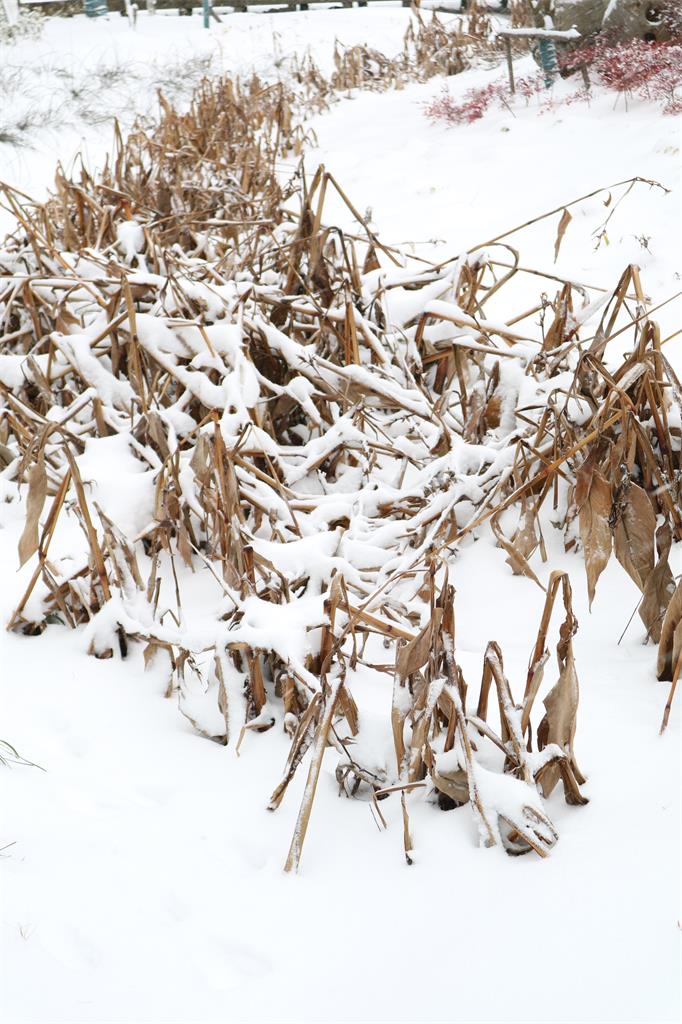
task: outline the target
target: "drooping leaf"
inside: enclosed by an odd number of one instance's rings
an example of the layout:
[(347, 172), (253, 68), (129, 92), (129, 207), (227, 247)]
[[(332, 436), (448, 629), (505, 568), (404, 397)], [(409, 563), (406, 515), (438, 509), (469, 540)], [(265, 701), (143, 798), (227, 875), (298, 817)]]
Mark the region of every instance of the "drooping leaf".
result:
[(435, 754), (432, 758), (430, 774), (436, 789), (442, 794), (450, 798), (457, 807), (461, 806), (469, 802), (470, 797), (468, 780), (466, 768), (462, 766), (439, 770)]
[(381, 266), (375, 249), (373, 245), (370, 245), (367, 251), (362, 270), (364, 274), (368, 274), (375, 270), (379, 270)]
[[(550, 744), (556, 744), (566, 757), (563, 765), (556, 761), (548, 766), (541, 779), (541, 786), (545, 796), (550, 794), (562, 776), (567, 802), (580, 803), (575, 791), (585, 780), (576, 762), (573, 748), (579, 700), (579, 686), (573, 652), (572, 639), (579, 627), (572, 608), (572, 592), (568, 575), (556, 573), (550, 579), (549, 599), (554, 595), (560, 583), (562, 587), (565, 618), (559, 630), (559, 639), (556, 650), (560, 673), (558, 681), (544, 700), (546, 713), (537, 730), (538, 749), (542, 750)], [(536, 647), (536, 653), (542, 648), (542, 624)]]
[(37, 551), (39, 544), (39, 521), (47, 494), (47, 478), (43, 450), (29, 471), (26, 522), (18, 546), (20, 567)]
[(657, 676), (659, 680), (671, 681), (682, 647), (682, 580), (680, 580), (670, 601), (662, 624), (657, 663)]
[(584, 552), (590, 609), (594, 598), (597, 581), (608, 563), (612, 548), (612, 541), (609, 520), (611, 509), (611, 489), (607, 480), (598, 470), (594, 461), (590, 458), (576, 473), (576, 503), (578, 508), (580, 536)]
[(647, 629), (647, 635), (657, 643), (660, 641), (663, 620), (675, 589), (675, 581), (668, 563), (668, 559), (672, 538), (672, 532), (668, 523), (664, 523), (658, 530), (656, 534), (656, 542), (658, 554), (658, 561), (646, 581), (643, 597), (639, 610), (639, 614)]
[(558, 227), (554, 250), (554, 261), (557, 261), (561, 244), (567, 228), (572, 219), (572, 216), (568, 210), (564, 209), (562, 213)]
[(571, 284), (566, 282), (553, 304), (555, 316), (546, 332), (543, 344), (543, 351), (551, 351), (564, 344), (569, 330), (569, 326), (573, 321), (573, 308)]
[(656, 518), (651, 502), (643, 489), (634, 483), (630, 483), (627, 488), (620, 503), (620, 514), (614, 530), (614, 546), (616, 557), (642, 592), (644, 591), (648, 577), (654, 569)]
[[(552, 743), (557, 744), (566, 754), (579, 784), (585, 781), (574, 762), (573, 745), (576, 729), (576, 721), (579, 699), (579, 686), (572, 649), (570, 649), (558, 681), (543, 702), (547, 711), (538, 728), (537, 737), (540, 750)], [(547, 798), (561, 777), (561, 773), (557, 765), (552, 765), (543, 776), (541, 784), (543, 793)]]
[[(536, 515), (534, 511), (530, 509), (525, 509), (521, 516), (520, 521), (512, 542), (514, 550), (523, 558), (525, 562), (531, 557), (537, 548), (540, 542), (536, 526)], [(507, 560), (515, 574), (519, 574), (519, 570), (514, 566), (511, 556)]]
[(404, 680), (426, 664), (430, 656), (433, 644), (433, 637), (439, 628), (443, 610), (436, 608), (432, 618), (415, 638), (399, 648), (396, 657), (396, 671), (400, 680)]

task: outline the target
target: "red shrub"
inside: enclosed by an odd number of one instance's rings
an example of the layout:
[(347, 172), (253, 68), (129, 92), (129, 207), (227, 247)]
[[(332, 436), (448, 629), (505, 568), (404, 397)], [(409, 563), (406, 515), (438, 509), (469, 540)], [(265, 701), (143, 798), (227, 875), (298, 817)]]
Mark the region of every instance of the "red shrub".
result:
[[(599, 40), (595, 45), (572, 51), (561, 59), (562, 74), (574, 73), (583, 64), (588, 65), (593, 82), (624, 96), (626, 100), (635, 96), (659, 103), (667, 114), (682, 113), (682, 43), (672, 42), (661, 43), (634, 40), (614, 46)], [(452, 125), (471, 123), (483, 117), (491, 105), (508, 106), (512, 97), (505, 80), (501, 79), (488, 85), (469, 89), (459, 101), (453, 98), (446, 89), (425, 107), (426, 117)], [(518, 79), (516, 83), (517, 94), (528, 100), (536, 96), (542, 97), (546, 92), (542, 73)], [(582, 88), (559, 101), (569, 105), (580, 99), (589, 100), (589, 92)], [(556, 104), (550, 93), (541, 109), (554, 109)]]
[(444, 121), (448, 124), (455, 125), (470, 123), (482, 118), (495, 98), (500, 100), (506, 92), (504, 83), (493, 82), (484, 87), (476, 87), (467, 91), (460, 102), (456, 101), (445, 88), (439, 96), (426, 105), (425, 110), (426, 115), (429, 119), (437, 121)]
[(563, 60), (563, 70), (574, 70), (582, 63), (589, 65), (591, 72), (604, 87), (617, 92), (627, 99), (634, 96), (649, 99), (661, 104), (665, 113), (679, 113), (682, 109), (682, 44), (674, 42), (648, 42), (637, 39), (622, 44), (614, 45), (598, 41), (594, 46), (573, 51)]

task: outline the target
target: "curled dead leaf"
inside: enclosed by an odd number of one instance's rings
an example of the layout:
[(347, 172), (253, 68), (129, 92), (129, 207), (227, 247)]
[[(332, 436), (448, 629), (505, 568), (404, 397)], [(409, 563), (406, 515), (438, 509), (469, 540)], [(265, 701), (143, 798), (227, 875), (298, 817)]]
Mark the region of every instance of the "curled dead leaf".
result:
[(568, 210), (564, 209), (562, 213), (558, 227), (554, 250), (554, 262), (556, 262), (558, 258), (559, 252), (566, 230), (572, 219), (572, 216)]

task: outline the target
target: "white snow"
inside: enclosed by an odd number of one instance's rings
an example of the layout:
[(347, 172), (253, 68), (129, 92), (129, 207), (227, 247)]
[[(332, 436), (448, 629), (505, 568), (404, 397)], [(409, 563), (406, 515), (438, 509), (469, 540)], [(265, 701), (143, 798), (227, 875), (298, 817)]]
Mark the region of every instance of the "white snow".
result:
[(117, 226), (117, 241), (124, 256), (126, 263), (130, 264), (137, 255), (142, 252), (145, 244), (143, 227), (134, 220), (120, 222)]

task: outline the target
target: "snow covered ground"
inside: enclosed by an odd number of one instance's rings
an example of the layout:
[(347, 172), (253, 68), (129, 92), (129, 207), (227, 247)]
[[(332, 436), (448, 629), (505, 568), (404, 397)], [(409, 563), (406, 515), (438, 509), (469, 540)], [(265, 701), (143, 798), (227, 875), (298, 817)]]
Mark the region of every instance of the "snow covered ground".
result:
[[(3, 769), (1, 1016), (9, 1022), (418, 1021), (658, 1022), (679, 1020), (680, 701), (665, 736), (657, 734), (668, 685), (654, 682), (655, 647), (644, 646), (638, 617), (620, 638), (639, 596), (615, 560), (606, 568), (590, 615), (581, 558), (564, 554), (561, 536), (548, 529), (548, 564), (533, 563), (543, 581), (553, 567), (570, 569), (580, 626), (575, 648), (582, 693), (575, 750), (588, 779), (589, 806), (568, 808), (557, 792), (548, 803), (562, 838), (546, 862), (478, 848), (473, 820), (465, 811), (444, 814), (417, 793), (410, 800), (416, 864), (404, 865), (398, 801), (383, 803), (390, 829), (379, 833), (366, 803), (339, 799), (330, 755), (315, 800), (301, 871), (295, 879), (281, 873), (306, 777), (300, 771), (276, 814), (264, 810), (287, 757), (288, 741), (279, 729), (247, 735), (239, 753), (198, 737), (165, 693), (163, 666), (144, 671), (139, 650), (126, 661), (87, 658), (82, 637), (56, 625), (37, 639), (0, 633), (1, 736), (42, 767)], [(608, 289), (629, 262), (637, 262), (653, 306), (682, 287), (680, 124), (642, 103), (625, 112), (605, 97), (543, 113), (522, 102), (463, 129), (427, 123), (421, 107), (442, 88), (436, 81), (391, 93), (355, 95), (313, 122), (320, 148), (307, 154), (308, 166), (323, 161), (388, 242), (414, 242), (420, 255), (452, 255), (580, 195), (636, 175), (659, 180), (671, 194), (639, 184), (618, 208), (598, 249), (592, 235), (610, 212), (600, 195), (574, 208), (555, 271)], [(385, 8), (228, 18), (222, 28), (204, 34), (197, 19), (159, 19), (132, 32), (122, 18), (96, 25), (80, 19), (50, 22), (45, 38), (12, 51), (19, 64), (95, 66), (108, 54), (146, 69), (128, 92), (146, 114), (155, 97), (138, 95), (185, 54), (215, 53), (215, 67), (272, 69), (272, 32), (287, 52), (311, 45), (319, 62), (330, 59), (333, 36), (398, 50), (409, 12)], [(466, 677), (476, 682), (487, 640), (498, 640), (515, 694), (522, 684), (544, 597), (532, 581), (511, 575), (502, 551), (485, 535), (453, 561), (459, 652)], [(110, 125), (80, 122), (68, 133), (36, 135), (37, 152), (0, 147), (0, 177), (28, 191), (44, 188), (55, 156), (68, 160), (82, 135), (95, 161), (107, 148)], [(6, 623), (21, 590), (15, 549), (22, 526), (11, 506), (0, 506), (0, 619)], [(519, 237), (522, 265), (550, 268), (559, 215)], [(186, 628), (195, 634), (221, 596), (208, 572), (192, 577)], [(355, 695), (367, 716), (388, 714), (390, 681), (385, 688)], [(665, 337), (680, 328), (680, 302), (657, 313)], [(470, 72), (449, 82), (455, 93), (502, 71)], [(120, 503), (110, 465), (91, 474)], [(670, 360), (682, 368), (682, 338), (667, 344)], [(682, 550), (670, 560), (675, 575), (682, 573)], [(536, 296), (538, 279), (529, 275), (523, 287)]]

